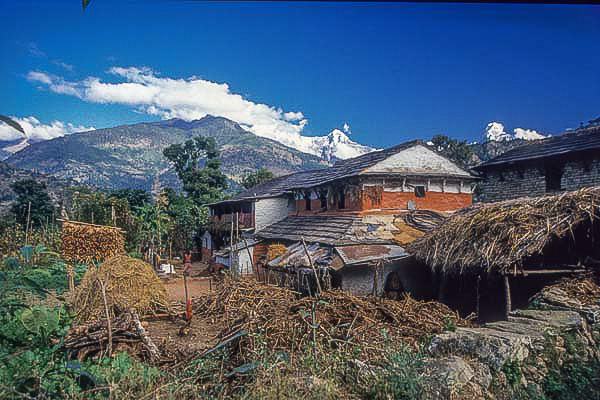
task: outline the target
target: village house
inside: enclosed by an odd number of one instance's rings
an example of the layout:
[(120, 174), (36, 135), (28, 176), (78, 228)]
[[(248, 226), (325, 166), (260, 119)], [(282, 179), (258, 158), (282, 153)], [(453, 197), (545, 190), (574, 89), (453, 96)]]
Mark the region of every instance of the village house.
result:
[[(246, 234), (245, 239), (252, 237), (251, 252), (256, 274), (268, 278), (275, 272), (279, 275), (291, 274), (287, 282), (294, 286), (302, 286), (300, 274), (311, 275), (317, 269), (327, 275), (332, 285), (361, 295), (408, 291), (414, 293), (427, 286), (419, 283), (428, 278), (422, 274), (427, 269), (417, 267), (402, 246), (423, 235), (425, 231), (443, 220), (445, 215), (471, 205), (474, 184), (478, 179), (438, 153), (421, 141), (413, 141), (384, 150), (373, 152), (351, 159), (339, 161), (329, 168), (292, 174), (272, 180), (249, 190), (231, 199), (211, 205), (211, 222), (212, 249), (228, 244), (231, 239), (236, 243)], [(218, 253), (221, 263), (236, 266), (234, 262), (226, 263), (236, 257), (227, 248)], [(269, 250), (276, 245), (285, 248), (284, 253), (269, 257)], [(249, 253), (250, 249), (243, 245), (236, 251)]]
[(600, 126), (595, 126), (588, 128), (580, 129), (555, 137), (530, 142), (511, 150), (477, 166), (473, 169), (481, 173), (483, 180), (479, 185), (480, 191), (479, 200), (483, 202), (494, 202), (528, 196), (533, 197), (600, 185)]

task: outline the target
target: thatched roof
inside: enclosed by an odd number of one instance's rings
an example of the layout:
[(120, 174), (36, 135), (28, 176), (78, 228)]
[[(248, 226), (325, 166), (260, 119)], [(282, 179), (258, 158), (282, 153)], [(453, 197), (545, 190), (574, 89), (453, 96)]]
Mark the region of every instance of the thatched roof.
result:
[(600, 236), (600, 186), (552, 196), (511, 200), (468, 209), (458, 213), (428, 234), (410, 244), (407, 248), (417, 259), (444, 273), (458, 273), (505, 272), (526, 267), (556, 267), (567, 262), (575, 262), (583, 260), (588, 252), (598, 251)]

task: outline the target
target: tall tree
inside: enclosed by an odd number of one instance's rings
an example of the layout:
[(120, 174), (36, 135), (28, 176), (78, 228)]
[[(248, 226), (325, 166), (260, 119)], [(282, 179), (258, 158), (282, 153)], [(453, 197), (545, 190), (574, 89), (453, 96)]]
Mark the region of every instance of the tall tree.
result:
[(16, 193), (16, 199), (12, 207), (12, 211), (15, 215), (16, 221), (23, 225), (27, 224), (28, 213), (32, 226), (39, 226), (48, 221), (53, 216), (55, 209), (50, 197), (47, 192), (47, 188), (45, 183), (40, 183), (32, 179), (24, 179), (11, 183), (11, 189)]
[(151, 197), (150, 193), (148, 191), (141, 189), (137, 189), (128, 188), (124, 189), (113, 190), (110, 194), (110, 197), (114, 197), (120, 199), (126, 199), (131, 209), (135, 209), (138, 207), (142, 207), (147, 204), (150, 203)]
[(248, 189), (265, 182), (274, 178), (273, 173), (263, 168), (261, 168), (254, 173), (246, 174), (242, 179), (241, 183), (244, 188)]
[(462, 141), (443, 135), (436, 135), (431, 140), (436, 150), (437, 150), (450, 159), (463, 167), (468, 168), (473, 165), (474, 157), (474, 153), (467, 143), (466, 141)]
[(163, 154), (174, 166), (178, 177), (183, 185), (183, 190), (186, 192), (190, 199), (200, 206), (213, 202), (218, 201), (222, 198), (223, 192), (227, 187), (227, 183), (225, 175), (220, 170), (221, 163), (215, 141), (210, 137), (199, 136), (192, 139), (188, 140), (183, 144), (174, 144), (164, 149)]

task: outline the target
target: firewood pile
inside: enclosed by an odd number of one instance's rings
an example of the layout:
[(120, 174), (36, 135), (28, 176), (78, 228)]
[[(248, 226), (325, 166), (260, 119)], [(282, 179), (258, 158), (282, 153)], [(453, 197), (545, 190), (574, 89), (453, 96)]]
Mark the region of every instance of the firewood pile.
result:
[(113, 354), (121, 351), (125, 351), (142, 359), (157, 360), (160, 356), (159, 350), (146, 333), (136, 312), (127, 312), (116, 318), (111, 320), (109, 333), (109, 322), (105, 319), (95, 321), (72, 328), (64, 339), (64, 345), (69, 357), (83, 361), (90, 358)]
[(88, 224), (70, 221), (63, 221), (62, 228), (62, 254), (64, 259), (73, 262), (81, 262), (88, 263), (96, 261), (102, 261), (112, 256), (125, 253), (124, 244), (124, 238), (120, 228), (107, 226)]
[[(400, 301), (358, 297), (346, 292), (335, 290), (323, 292), (319, 299), (301, 298), (292, 290), (249, 280), (240, 280), (230, 277), (226, 277), (221, 288), (216, 293), (196, 299), (195, 304), (198, 314), (223, 327), (218, 337), (224, 338), (241, 331), (263, 335), (269, 347), (289, 351), (302, 351), (306, 346), (317, 342), (330, 347), (361, 345), (364, 358), (377, 357), (384, 341), (413, 345), (424, 336), (441, 332), (449, 326), (470, 326), (470, 322), (459, 317), (457, 313), (439, 302), (421, 302), (406, 296)], [(253, 352), (257, 351), (257, 335), (248, 335), (241, 339), (240, 346), (243, 355), (250, 359)]]
[(600, 305), (600, 287), (598, 284), (598, 279), (592, 274), (587, 274), (574, 278), (564, 278), (557, 283), (546, 287), (531, 300), (537, 299), (542, 300), (551, 297), (549, 294), (558, 291), (570, 299), (576, 300), (581, 306)]
[[(166, 290), (152, 266), (140, 260), (123, 255), (117, 255), (107, 260), (97, 267), (90, 267), (77, 287), (72, 300), (72, 305), (76, 315), (76, 319), (80, 322), (86, 322), (106, 318), (105, 310), (107, 307), (111, 319), (134, 308), (140, 314), (164, 313), (169, 311), (169, 304)], [(103, 296), (102, 286), (104, 286), (105, 295)]]

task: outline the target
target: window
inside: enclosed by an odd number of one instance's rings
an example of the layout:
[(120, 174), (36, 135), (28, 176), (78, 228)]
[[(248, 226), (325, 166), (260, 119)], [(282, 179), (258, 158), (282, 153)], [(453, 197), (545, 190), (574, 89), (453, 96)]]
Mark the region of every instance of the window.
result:
[(304, 192), (305, 205), (305, 209), (307, 210), (311, 210), (311, 203), (310, 192)]
[(345, 200), (345, 193), (343, 188), (339, 188), (341, 189), (338, 189), (338, 209), (343, 209), (346, 207)]
[(547, 165), (545, 168), (545, 173), (546, 191), (557, 191), (562, 190), (561, 185), (561, 180), (563, 173), (563, 169), (562, 165)]
[(322, 190), (319, 192), (320, 206), (323, 209), (327, 209), (327, 192), (326, 190)]
[(425, 190), (425, 186), (415, 186), (414, 191), (416, 197), (419, 198), (424, 198), (425, 196), (426, 191)]

